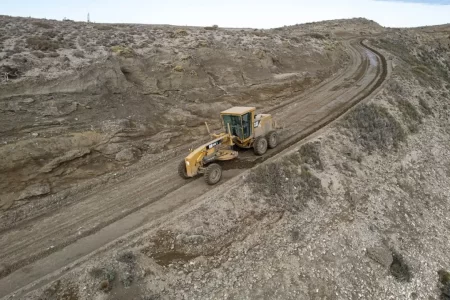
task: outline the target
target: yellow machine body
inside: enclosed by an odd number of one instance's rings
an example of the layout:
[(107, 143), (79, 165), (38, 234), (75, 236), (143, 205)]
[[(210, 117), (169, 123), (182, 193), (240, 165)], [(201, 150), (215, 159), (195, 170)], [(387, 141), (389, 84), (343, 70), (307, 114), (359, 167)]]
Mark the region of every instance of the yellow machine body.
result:
[(238, 156), (238, 152), (232, 149), (234, 145), (242, 148), (251, 148), (258, 137), (263, 137), (275, 129), (275, 123), (272, 119), (271, 115), (267, 114), (261, 114), (255, 115), (256, 107), (233, 107), (220, 113), (223, 126), (225, 132), (210, 135), (215, 139), (193, 150), (184, 160), (179, 167), (180, 176), (184, 178), (193, 177), (200, 173), (203, 173), (207, 165), (216, 162), (234, 159)]

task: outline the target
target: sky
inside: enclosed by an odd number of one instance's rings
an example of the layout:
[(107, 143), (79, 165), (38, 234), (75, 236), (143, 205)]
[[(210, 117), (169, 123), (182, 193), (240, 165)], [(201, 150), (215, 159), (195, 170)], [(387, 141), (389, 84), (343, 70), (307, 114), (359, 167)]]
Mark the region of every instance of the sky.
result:
[(64, 0), (0, 0), (0, 15), (5, 15), (54, 19), (61, 20), (65, 18), (78, 21), (86, 21), (89, 12), (91, 21), (101, 23), (130, 23), (208, 26), (216, 24), (222, 27), (238, 27), (271, 28), (316, 21), (345, 18), (362, 17), (375, 21), (386, 27), (410, 27), (450, 23), (450, 0), (317, 0), (146, 0)]

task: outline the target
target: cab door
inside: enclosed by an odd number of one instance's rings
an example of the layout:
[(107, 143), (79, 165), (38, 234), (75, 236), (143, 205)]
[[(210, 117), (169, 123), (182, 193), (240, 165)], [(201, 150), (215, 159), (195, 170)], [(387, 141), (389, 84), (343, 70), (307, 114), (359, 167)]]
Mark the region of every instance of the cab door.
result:
[(243, 115), (242, 116), (242, 124), (243, 134), (244, 140), (252, 136), (252, 116), (252, 112), (250, 112)]

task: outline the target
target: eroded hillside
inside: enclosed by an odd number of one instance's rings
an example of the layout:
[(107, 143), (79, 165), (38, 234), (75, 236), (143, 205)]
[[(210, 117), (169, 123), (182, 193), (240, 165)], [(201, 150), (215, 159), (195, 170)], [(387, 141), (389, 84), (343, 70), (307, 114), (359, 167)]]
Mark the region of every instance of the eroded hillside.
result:
[(447, 299), (449, 292), (449, 250), (450, 174), (449, 146), (450, 140), (450, 87), (448, 59), (448, 31), (444, 28), (431, 29), (391, 30), (370, 41), (390, 60), (390, 77), (374, 97), (362, 103), (327, 129), (301, 145), (294, 146), (290, 151), (247, 172), (206, 194), (184, 213), (154, 229), (141, 231), (141, 235), (101, 257), (97, 256), (62, 279), (31, 295), (30, 299), (66, 294), (78, 299), (119, 299), (125, 296), (152, 299), (353, 299)]
[[(347, 64), (349, 59), (340, 39), (345, 28), (342, 24), (313, 24), (308, 27), (288, 27), (271, 30), (235, 29), (160, 26), (81, 23), (0, 16), (0, 72), (2, 76), (0, 95), (0, 197), (3, 209), (22, 205), (35, 198), (63, 191), (74, 184), (108, 173), (115, 172), (145, 156), (150, 158), (165, 151), (197, 141), (205, 135), (204, 121), (210, 122), (215, 129), (218, 125), (218, 112), (233, 105), (250, 105), (265, 109), (322, 81)], [(361, 27), (374, 32), (381, 29), (376, 25), (362, 20)], [(362, 34), (353, 30), (351, 34)]]

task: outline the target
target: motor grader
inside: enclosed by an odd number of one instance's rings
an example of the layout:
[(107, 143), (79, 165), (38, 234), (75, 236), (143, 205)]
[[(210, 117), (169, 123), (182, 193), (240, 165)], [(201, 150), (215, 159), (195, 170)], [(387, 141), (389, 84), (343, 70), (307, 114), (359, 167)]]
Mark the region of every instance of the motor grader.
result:
[[(193, 177), (199, 174), (203, 174), (207, 184), (213, 185), (219, 182), (222, 176), (222, 169), (221, 164), (225, 161), (235, 159), (238, 155), (238, 151), (234, 150), (239, 148), (246, 149), (253, 148), (255, 155), (262, 155), (267, 152), (267, 148), (276, 148), (278, 141), (278, 137), (275, 129), (276, 125), (270, 114), (255, 114), (256, 107), (234, 107), (220, 113), (221, 119), (225, 132), (217, 134), (211, 134), (213, 140), (191, 151), (189, 155), (179, 164), (178, 171), (179, 175), (185, 179)], [(206, 125), (209, 133), (209, 130), (207, 123)]]

